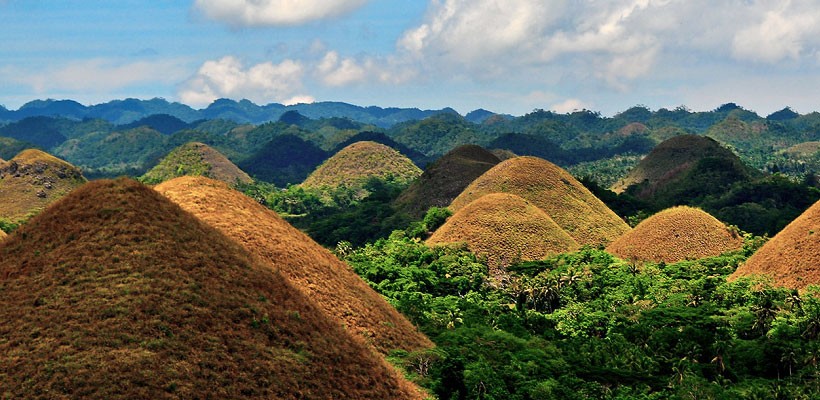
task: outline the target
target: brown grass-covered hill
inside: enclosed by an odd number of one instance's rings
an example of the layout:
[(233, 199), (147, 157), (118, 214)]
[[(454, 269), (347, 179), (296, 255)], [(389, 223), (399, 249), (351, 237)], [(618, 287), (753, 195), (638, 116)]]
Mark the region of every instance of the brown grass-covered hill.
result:
[(373, 290), (348, 266), (300, 231), (294, 228), (275, 213), (239, 192), (232, 190), (222, 183), (200, 177), (182, 177), (158, 185), (155, 189), (185, 209), (243, 245), (251, 252), (268, 261), (308, 297), (314, 299), (320, 308), (333, 318), (337, 319), (351, 331), (364, 337), (383, 354), (395, 349), (415, 350), (432, 347), (432, 343), (378, 294)]
[(471, 202), (487, 194), (494, 193), (508, 193), (515, 194), (527, 200), (545, 212), (578, 243), (582, 245), (594, 245), (607, 244), (619, 237), (630, 229), (626, 223), (565, 170), (548, 161), (535, 157), (523, 156), (507, 160), (497, 165), (475, 180), (451, 203), (450, 210), (457, 212)]
[(767, 275), (772, 278), (777, 285), (797, 289), (803, 289), (810, 285), (820, 285), (820, 201), (813, 205), (760, 248), (742, 265), (731, 275), (730, 279), (757, 274)]
[(806, 157), (811, 157), (820, 152), (820, 141), (812, 141), (808, 142), (803, 142), (792, 146), (788, 148), (781, 151), (781, 153), (789, 156), (801, 158)]
[(1, 241), (7, 237), (7, 235), (4, 231), (0, 230), (0, 241)]
[(66, 162), (42, 151), (33, 149), (28, 149), (21, 152), (10, 160), (0, 164), (0, 218), (16, 222), (23, 220), (39, 212), (52, 202), (62, 197), (72, 190), (86, 182), (80, 170)]
[(204, 176), (228, 183), (232, 185), (239, 183), (252, 183), (251, 177), (239, 168), (218, 151), (205, 144), (198, 142), (189, 142), (171, 151), (154, 167), (143, 175), (140, 180), (148, 184), (157, 184), (181, 176), (189, 175), (194, 176)]
[(395, 204), (398, 209), (408, 212), (413, 217), (422, 217), (430, 207), (446, 207), (474, 180), (500, 162), (502, 161), (490, 152), (477, 145), (463, 145), (452, 150), (428, 166), (420, 177), (416, 180), (396, 199)]
[(518, 157), (518, 155), (513, 152), (509, 150), (503, 149), (492, 149), (491, 152), (494, 155), (502, 161), (504, 161), (513, 158)]
[(695, 259), (719, 255), (728, 251), (740, 249), (744, 241), (737, 232), (730, 229), (723, 223), (704, 211), (697, 208), (685, 206), (678, 206), (661, 211), (643, 221), (630, 231), (609, 245), (607, 251), (625, 260), (664, 262), (670, 263), (688, 259)]
[(87, 398), (91, 399), (240, 398), (288, 399), (317, 398), (420, 398), (414, 387), (356, 337), (329, 318), (270, 265), (145, 185), (125, 179), (90, 182), (57, 202), (0, 243), (0, 395), (5, 398)]
[(492, 193), (483, 196), (461, 208), (440, 227), (433, 234), (427, 241), (430, 245), (465, 242), (470, 250), (478, 256), (486, 257), (490, 266), (495, 269), (502, 268), (519, 261), (539, 260), (558, 253), (576, 250), (581, 246), (542, 210), (530, 202), (514, 194), (502, 193)]
[(369, 178), (391, 179), (397, 183), (408, 184), (421, 175), (422, 171), (408, 158), (392, 148), (376, 142), (364, 141), (354, 143), (346, 147), (322, 163), (301, 185), (306, 188), (335, 188), (343, 185), (352, 189), (360, 189)]
[(641, 199), (647, 200), (656, 197), (675, 197), (676, 190), (688, 189), (692, 185), (698, 186), (692, 189), (710, 189), (703, 186), (699, 179), (706, 177), (717, 190), (723, 190), (735, 182), (751, 179), (758, 173), (747, 166), (730, 150), (722, 146), (716, 141), (708, 137), (693, 135), (679, 135), (671, 138), (659, 144), (630, 171), (628, 175), (614, 184), (611, 189), (617, 193), (627, 192)]

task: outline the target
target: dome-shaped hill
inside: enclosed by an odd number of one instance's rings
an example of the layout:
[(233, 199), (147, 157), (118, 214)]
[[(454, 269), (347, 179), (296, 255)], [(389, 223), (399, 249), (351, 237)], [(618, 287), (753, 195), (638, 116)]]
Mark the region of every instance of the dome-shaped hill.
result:
[(0, 244), (0, 385), (9, 398), (300, 398), (422, 398), (413, 387), (362, 342), (324, 314), (272, 266), (146, 186), (125, 178), (114, 181), (94, 181), (79, 188), (21, 227)]
[(189, 175), (196, 176), (205, 176), (231, 184), (244, 183), (250, 183), (252, 180), (249, 175), (239, 168), (218, 151), (205, 144), (197, 142), (189, 142), (173, 150), (167, 155), (154, 167), (143, 175), (140, 180), (148, 184), (157, 184), (181, 176)]
[(776, 285), (798, 289), (803, 289), (810, 285), (820, 285), (820, 201), (816, 203), (788, 225), (758, 250), (730, 276), (730, 280), (749, 275), (760, 274), (770, 276)]
[[(749, 180), (759, 174), (751, 168), (747, 166), (730, 150), (722, 146), (716, 141), (708, 137), (693, 135), (679, 135), (671, 138), (659, 144), (624, 178), (616, 182), (611, 188), (616, 194), (626, 191), (643, 200), (654, 199), (663, 202), (674, 202), (682, 197), (701, 195), (703, 191), (714, 190), (723, 191), (736, 182)], [(708, 180), (709, 185), (704, 185), (703, 179)]]
[(301, 185), (306, 188), (334, 188), (343, 185), (352, 189), (360, 189), (365, 182), (371, 178), (391, 179), (399, 183), (409, 183), (421, 175), (422, 171), (405, 156), (390, 147), (374, 142), (365, 141), (351, 144), (334, 155), (317, 168)]
[(608, 244), (629, 230), (629, 226), (602, 202), (566, 171), (548, 161), (534, 157), (523, 156), (507, 160), (495, 166), (470, 184), (449, 206), (452, 211), (457, 212), (468, 204), (484, 195), (492, 193), (508, 193), (515, 194), (527, 200), (545, 212), (574, 239), (581, 245), (593, 245)]
[(427, 241), (430, 245), (465, 242), (470, 250), (477, 255), (487, 258), (490, 267), (497, 269), (519, 261), (539, 260), (554, 254), (575, 250), (581, 246), (542, 210), (526, 200), (516, 195), (504, 193), (492, 193), (483, 196), (460, 209), (435, 231)]
[(66, 162), (42, 151), (33, 149), (28, 149), (21, 152), (10, 160), (0, 165), (0, 217), (15, 222), (23, 220), (40, 211), (49, 204), (86, 182), (80, 170)]
[(743, 243), (742, 238), (720, 221), (701, 209), (684, 206), (680, 206), (664, 210), (644, 220), (633, 229), (609, 245), (607, 251), (625, 260), (664, 262), (669, 263), (689, 259), (695, 259), (719, 255), (725, 252), (741, 248)]
[(430, 207), (446, 207), (475, 179), (501, 161), (496, 156), (479, 146), (473, 145), (463, 145), (452, 150), (428, 166), (422, 175), (409, 186), (395, 201), (397, 208), (407, 212), (414, 217), (422, 217)]
[(318, 146), (295, 135), (286, 134), (276, 136), (249, 158), (239, 163), (242, 168), (257, 179), (273, 183), (280, 187), (285, 187), (289, 184), (299, 184), (324, 161), (328, 158), (328, 154)]
[(432, 343), (370, 287), (348, 266), (304, 234), (290, 225), (275, 213), (239, 192), (232, 190), (222, 183), (200, 177), (182, 177), (158, 185), (155, 189), (185, 209), (243, 245), (251, 252), (269, 261), (300, 290), (315, 301), (322, 310), (345, 325), (348, 329), (365, 337), (383, 354), (395, 349), (402, 349), (410, 351), (432, 347)]
[(513, 152), (509, 150), (503, 149), (492, 149), (491, 152), (494, 155), (502, 161), (505, 161), (512, 158), (518, 157), (518, 155)]

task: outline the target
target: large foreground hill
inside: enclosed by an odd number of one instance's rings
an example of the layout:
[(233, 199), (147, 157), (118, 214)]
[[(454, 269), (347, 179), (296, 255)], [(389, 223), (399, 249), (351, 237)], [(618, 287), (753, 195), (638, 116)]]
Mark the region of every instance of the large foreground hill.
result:
[(129, 179), (95, 181), (75, 190), (0, 243), (0, 393), (5, 398), (279, 398), (286, 399), (309, 398), (420, 398), (419, 394), (378, 356), (314, 306), (311, 301), (264, 261), (250, 255), (244, 248), (183, 210), (150, 188)]

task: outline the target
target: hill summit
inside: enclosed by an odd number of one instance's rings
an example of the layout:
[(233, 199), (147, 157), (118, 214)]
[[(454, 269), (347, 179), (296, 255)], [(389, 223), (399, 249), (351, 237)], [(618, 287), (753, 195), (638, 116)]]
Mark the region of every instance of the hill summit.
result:
[(414, 217), (421, 217), (431, 207), (446, 207), (474, 180), (501, 161), (498, 157), (478, 145), (463, 145), (452, 150), (428, 166), (419, 178), (415, 181), (396, 199), (395, 203), (398, 208), (407, 212)]
[(167, 155), (154, 167), (139, 179), (148, 184), (155, 184), (181, 176), (187, 175), (198, 176), (205, 176), (231, 184), (242, 183), (250, 183), (252, 180), (248, 174), (244, 172), (218, 151), (205, 144), (198, 142), (189, 142), (173, 150)]
[(22, 226), (0, 244), (0, 384), (6, 398), (368, 398), (422, 398), (411, 385), (355, 337), (327, 317), (270, 265), (250, 255), (243, 247), (192, 216), (155, 191), (133, 180), (92, 181), (68, 195)]
[(301, 185), (306, 188), (334, 188), (342, 186), (356, 190), (361, 190), (369, 178), (377, 178), (389, 180), (403, 184), (408, 184), (419, 176), (422, 172), (411, 160), (392, 148), (376, 142), (364, 141), (349, 145), (322, 163)]
[(797, 289), (803, 289), (810, 285), (820, 285), (820, 202), (817, 202), (808, 209), (760, 248), (742, 265), (731, 275), (730, 279), (756, 274), (763, 274), (771, 277), (776, 285)]
[(289, 224), (276, 214), (245, 195), (229, 188), (223, 183), (201, 177), (181, 177), (158, 185), (155, 189), (191, 213), (245, 246), (251, 252), (270, 262), (301, 291), (315, 302), (327, 314), (372, 343), (379, 351), (386, 355), (390, 350), (401, 349), (409, 351), (432, 347), (432, 343), (346, 265), (310, 238)]
[(625, 260), (664, 262), (669, 263), (689, 259), (695, 259), (712, 256), (716, 256), (728, 251), (740, 249), (743, 243), (742, 238), (735, 232), (727, 228), (723, 223), (704, 211), (694, 207), (680, 206), (667, 209), (655, 214), (638, 224), (635, 228), (612, 243), (605, 250)]
[(75, 188), (86, 182), (80, 170), (71, 164), (42, 151), (34, 149), (28, 149), (21, 152), (10, 160), (0, 164), (0, 218), (4, 218), (15, 222), (23, 220), (45, 208), (49, 204), (62, 197)]
[(473, 201), (487, 194), (494, 193), (506, 193), (515, 194), (525, 199), (546, 213), (580, 245), (593, 245), (608, 244), (629, 230), (629, 226), (600, 200), (567, 172), (549, 161), (529, 156), (521, 156), (501, 162), (472, 182), (450, 205), (452, 211), (457, 212)]
[(497, 273), (506, 266), (521, 261), (539, 260), (553, 254), (575, 250), (580, 247), (577, 242), (560, 227), (550, 216), (530, 202), (514, 194), (502, 193), (492, 193), (483, 196), (460, 209), (428, 238), (427, 244), (439, 244), (465, 242), (470, 250), (477, 255), (487, 258), (489, 266)]

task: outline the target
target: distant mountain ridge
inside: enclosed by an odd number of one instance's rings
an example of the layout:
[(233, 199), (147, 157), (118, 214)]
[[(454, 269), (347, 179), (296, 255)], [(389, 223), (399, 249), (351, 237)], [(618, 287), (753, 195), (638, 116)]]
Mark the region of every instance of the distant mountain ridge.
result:
[[(218, 99), (205, 108), (198, 110), (178, 102), (170, 102), (161, 98), (146, 100), (130, 98), (87, 106), (73, 100), (35, 100), (27, 103), (16, 110), (10, 110), (0, 105), (0, 122), (16, 122), (29, 117), (56, 116), (80, 120), (89, 118), (102, 119), (118, 125), (125, 125), (153, 115), (162, 114), (174, 117), (188, 123), (205, 119), (224, 119), (242, 123), (260, 124), (265, 122), (276, 121), (284, 114), (290, 111), (296, 111), (306, 117), (313, 119), (339, 117), (387, 128), (399, 123), (414, 120), (420, 120), (440, 113), (458, 114), (454, 109), (448, 108), (437, 110), (423, 110), (416, 108), (406, 108), (369, 106), (364, 107), (341, 102), (318, 102), (306, 104), (286, 105), (275, 103), (264, 105), (258, 105), (248, 100)], [(476, 110), (467, 114), (467, 119), (477, 123), (495, 114), (486, 110)]]

